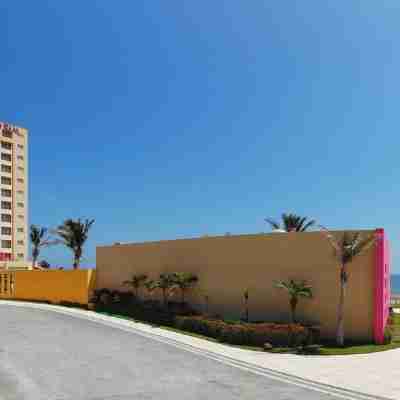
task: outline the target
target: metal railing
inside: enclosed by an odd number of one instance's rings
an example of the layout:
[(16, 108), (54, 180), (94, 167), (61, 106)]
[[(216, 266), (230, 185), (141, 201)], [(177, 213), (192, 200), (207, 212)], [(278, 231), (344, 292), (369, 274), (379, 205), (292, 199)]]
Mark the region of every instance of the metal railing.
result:
[(392, 295), (390, 301), (390, 305), (391, 307), (395, 307), (400, 308), (400, 295)]

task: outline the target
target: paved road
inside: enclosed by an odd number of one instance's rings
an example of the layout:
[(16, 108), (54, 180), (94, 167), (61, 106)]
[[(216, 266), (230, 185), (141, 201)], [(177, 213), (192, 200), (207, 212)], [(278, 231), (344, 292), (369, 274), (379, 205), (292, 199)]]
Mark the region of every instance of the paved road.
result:
[(257, 399), (286, 400), (336, 400), (333, 396), (267, 378), (197, 355), (151, 339), (115, 328), (49, 311), (28, 309), (11, 306), (0, 306), (1, 339), (0, 344), (0, 400), (116, 400), (149, 399), (165, 400), (240, 399), (248, 400)]

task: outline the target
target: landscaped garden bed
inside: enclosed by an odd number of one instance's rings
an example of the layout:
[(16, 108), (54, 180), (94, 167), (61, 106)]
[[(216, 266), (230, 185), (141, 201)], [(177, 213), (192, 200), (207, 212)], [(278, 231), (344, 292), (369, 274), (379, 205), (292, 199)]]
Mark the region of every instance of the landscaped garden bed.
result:
[[(138, 297), (138, 290), (134, 293), (129, 291), (113, 291), (106, 289), (97, 290), (92, 300), (94, 311), (121, 318), (126, 318), (151, 324), (171, 330), (214, 341), (247, 348), (254, 350), (276, 353), (333, 355), (359, 354), (387, 350), (400, 347), (400, 342), (391, 340), (390, 334), (384, 345), (352, 343), (348, 342), (345, 346), (338, 346), (334, 343), (321, 341), (318, 328), (306, 326), (296, 323), (247, 322), (242, 320), (233, 321), (225, 320), (220, 317), (201, 314), (192, 308), (185, 302), (169, 301), (169, 296), (163, 296), (165, 301), (151, 300), (144, 300)], [(399, 318), (395, 318), (390, 321), (392, 327), (389, 331), (400, 324)]]
[(226, 321), (217, 317), (201, 315), (185, 303), (169, 301), (165, 304), (155, 300), (142, 301), (129, 292), (111, 291), (103, 289), (96, 292), (93, 299), (95, 311), (120, 316), (128, 317), (136, 320), (174, 328), (181, 331), (197, 334), (215, 339), (220, 342), (236, 345), (242, 345), (263, 348), (278, 346), (301, 346), (314, 344), (318, 339), (319, 335), (312, 329), (296, 323), (282, 324), (263, 322), (256, 323), (240, 321)]

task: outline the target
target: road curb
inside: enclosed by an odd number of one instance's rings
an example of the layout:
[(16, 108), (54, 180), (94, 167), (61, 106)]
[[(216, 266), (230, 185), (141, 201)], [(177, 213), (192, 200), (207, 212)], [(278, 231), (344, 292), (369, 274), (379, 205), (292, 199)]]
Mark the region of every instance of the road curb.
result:
[(350, 400), (394, 400), (396, 399), (385, 397), (372, 395), (319, 382), (272, 369), (264, 367), (222, 354), (214, 351), (208, 350), (173, 339), (159, 332), (155, 333), (146, 331), (140, 328), (141, 325), (148, 327), (148, 325), (101, 314), (95, 312), (75, 309), (54, 305), (17, 301), (1, 300), (0, 305), (9, 305), (19, 307), (27, 307), (40, 310), (51, 311), (91, 321), (122, 330), (155, 340), (198, 355), (244, 370), (276, 380), (335, 396), (339, 398)]

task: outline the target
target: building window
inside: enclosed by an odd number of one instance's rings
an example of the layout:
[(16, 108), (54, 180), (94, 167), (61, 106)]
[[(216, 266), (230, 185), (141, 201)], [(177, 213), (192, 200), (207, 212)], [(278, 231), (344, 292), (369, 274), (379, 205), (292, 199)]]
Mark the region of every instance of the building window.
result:
[(17, 205), (18, 207), (23, 208), (24, 207), (24, 203), (22, 202), (18, 202)]
[(12, 219), (10, 214), (1, 214), (1, 221), (4, 222), (11, 222)]
[(24, 219), (24, 215), (20, 214), (18, 216), (19, 219), (23, 220)]
[(24, 195), (24, 191), (22, 190), (18, 190), (17, 193), (21, 195)]
[(2, 240), (1, 243), (2, 248), (7, 248), (7, 249), (11, 248), (12, 244), (11, 245), (11, 240)]
[(1, 147), (2, 149), (11, 150), (12, 148), (12, 144), (8, 142), (1, 141)]
[(11, 190), (7, 189), (1, 189), (1, 195), (4, 197), (11, 197), (12, 195), (12, 194)]
[(9, 227), (2, 227), (1, 230), (1, 234), (4, 235), (11, 235), (11, 228)]
[(22, 155), (18, 155), (17, 158), (19, 160), (24, 160), (24, 157)]
[(2, 134), (3, 136), (8, 138), (12, 138), (12, 131), (8, 128), (3, 128)]
[(19, 253), (18, 252), (17, 257), (21, 259), (22, 258), (23, 260), (24, 256), (24, 253)]
[(24, 145), (20, 144), (18, 144), (17, 147), (22, 150), (24, 149)]
[(11, 185), (12, 183), (11, 178), (5, 177), (1, 177), (1, 184)]
[(24, 172), (24, 167), (19, 166), (18, 169), (19, 171)]
[(24, 245), (24, 241), (22, 240), (18, 240), (17, 243), (19, 245)]
[(17, 232), (19, 233), (23, 233), (24, 232), (24, 228), (17, 228)]
[(11, 202), (5, 201), (1, 201), (1, 207), (2, 209), (11, 210)]
[(6, 161), (10, 161), (10, 163), (12, 159), (10, 154), (5, 153), (1, 153), (1, 160)]
[(22, 178), (17, 178), (17, 182), (20, 183), (24, 183), (24, 179)]
[(2, 164), (1, 167), (1, 172), (11, 173), (12, 172), (12, 168), (11, 166)]

